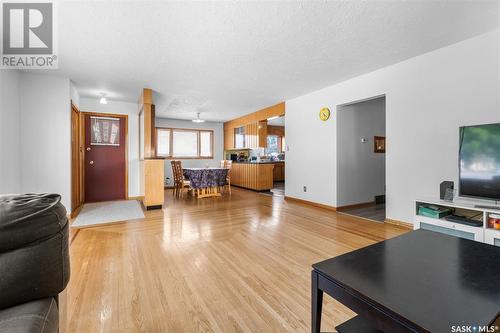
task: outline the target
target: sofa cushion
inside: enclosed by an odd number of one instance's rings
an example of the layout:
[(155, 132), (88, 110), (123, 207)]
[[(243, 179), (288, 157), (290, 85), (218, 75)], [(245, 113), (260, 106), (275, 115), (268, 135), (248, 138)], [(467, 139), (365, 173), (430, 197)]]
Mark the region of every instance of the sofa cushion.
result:
[(61, 197), (56, 194), (24, 194), (22, 195), (4, 195), (0, 196), (0, 253), (19, 248), (34, 242), (45, 239), (61, 231), (68, 222), (64, 206), (60, 203)]
[(0, 332), (19, 333), (29, 333), (33, 332), (42, 333), (54, 333), (58, 332), (58, 308), (54, 298), (50, 296), (50, 298), (41, 299), (5, 309), (0, 311)]
[[(56, 296), (65, 288), (70, 278), (68, 235), (68, 225), (65, 208), (60, 204), (60, 196), (49, 194), (36, 195), (30, 194), (17, 196), (0, 196), (0, 310), (36, 299)], [(9, 243), (6, 247), (4, 243)]]

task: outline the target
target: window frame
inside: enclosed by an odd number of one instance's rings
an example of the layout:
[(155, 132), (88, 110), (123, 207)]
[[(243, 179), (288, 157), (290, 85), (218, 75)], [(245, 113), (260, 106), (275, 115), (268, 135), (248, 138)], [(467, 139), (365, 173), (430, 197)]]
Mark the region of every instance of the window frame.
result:
[[(157, 158), (170, 159), (182, 160), (183, 159), (214, 159), (214, 129), (199, 129), (183, 128), (161, 127), (155, 127), (155, 155)], [(174, 145), (173, 139), (174, 131), (179, 132), (196, 132), (197, 136), (197, 156), (184, 157), (182, 156), (174, 156), (173, 153)], [(169, 155), (158, 155), (158, 130), (169, 130)], [(210, 133), (210, 156), (201, 156), (201, 132), (206, 132)]]

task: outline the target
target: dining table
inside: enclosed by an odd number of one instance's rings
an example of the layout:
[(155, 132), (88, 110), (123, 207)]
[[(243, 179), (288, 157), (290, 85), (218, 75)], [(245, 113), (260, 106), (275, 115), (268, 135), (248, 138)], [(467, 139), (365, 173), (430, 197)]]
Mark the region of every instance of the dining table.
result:
[(190, 187), (197, 198), (216, 197), (221, 196), (221, 188), (225, 186), (229, 168), (213, 167), (206, 167), (204, 168), (183, 168), (183, 174), (186, 179), (190, 181)]

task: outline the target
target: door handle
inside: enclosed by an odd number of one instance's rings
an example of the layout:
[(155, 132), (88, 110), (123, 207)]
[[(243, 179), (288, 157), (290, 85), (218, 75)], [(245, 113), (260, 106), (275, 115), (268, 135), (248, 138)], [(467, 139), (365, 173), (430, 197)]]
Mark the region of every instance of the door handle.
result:
[(95, 164), (94, 163), (94, 161), (92, 160), (88, 163), (91, 165)]

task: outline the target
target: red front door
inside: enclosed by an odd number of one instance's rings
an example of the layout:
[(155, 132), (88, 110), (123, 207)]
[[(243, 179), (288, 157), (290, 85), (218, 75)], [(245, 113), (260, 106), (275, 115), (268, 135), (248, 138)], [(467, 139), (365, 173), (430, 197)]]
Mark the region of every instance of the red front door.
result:
[(85, 117), (85, 202), (94, 202), (118, 200), (126, 199), (125, 181), (126, 173), (126, 121), (126, 117), (113, 115), (105, 116), (97, 116), (86, 114)]

